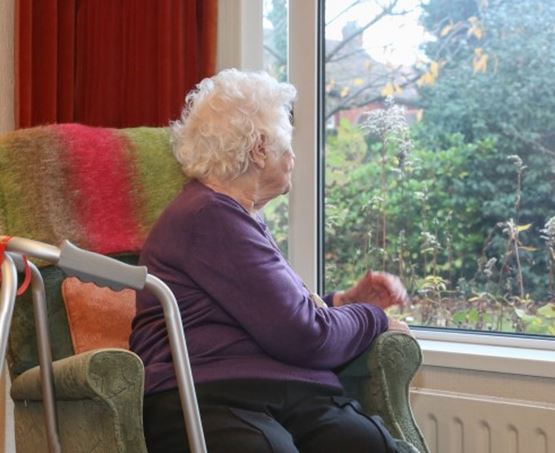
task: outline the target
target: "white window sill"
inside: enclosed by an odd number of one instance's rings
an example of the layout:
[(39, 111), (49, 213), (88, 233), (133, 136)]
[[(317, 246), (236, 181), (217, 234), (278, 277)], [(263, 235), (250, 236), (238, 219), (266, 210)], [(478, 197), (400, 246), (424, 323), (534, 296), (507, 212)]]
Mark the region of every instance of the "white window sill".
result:
[(513, 374), (549, 378), (555, 378), (555, 340), (516, 337), (497, 335), (482, 335), (470, 333), (463, 333), (414, 329), (415, 335), (423, 351), (423, 365), (432, 366)]

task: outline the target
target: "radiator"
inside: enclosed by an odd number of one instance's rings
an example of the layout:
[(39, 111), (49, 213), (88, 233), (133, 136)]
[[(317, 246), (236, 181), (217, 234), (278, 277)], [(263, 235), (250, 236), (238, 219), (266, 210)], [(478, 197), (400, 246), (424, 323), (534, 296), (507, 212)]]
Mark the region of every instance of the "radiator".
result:
[(411, 400), (416, 419), (428, 443), (431, 453), (555, 453), (555, 404), (499, 398), (469, 394), (462, 394), (435, 390), (411, 389)]

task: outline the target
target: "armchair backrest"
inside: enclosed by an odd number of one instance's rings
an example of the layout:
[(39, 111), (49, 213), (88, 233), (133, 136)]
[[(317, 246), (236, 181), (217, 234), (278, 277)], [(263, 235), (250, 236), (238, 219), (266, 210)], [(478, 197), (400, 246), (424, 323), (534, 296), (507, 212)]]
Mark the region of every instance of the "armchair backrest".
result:
[[(134, 263), (148, 232), (161, 212), (180, 190), (185, 180), (171, 152), (168, 129), (162, 128), (113, 129), (92, 127), (76, 124), (61, 124), (19, 130), (0, 136), (0, 235), (19, 236), (57, 245), (66, 239), (83, 248), (103, 254), (118, 255), (127, 262)], [(11, 375), (17, 375), (37, 364), (35, 333), (30, 294), (26, 294), (16, 303), (7, 354)], [(54, 360), (74, 354), (60, 287), (65, 275), (57, 268), (45, 266), (41, 268), (47, 293), (49, 321)]]

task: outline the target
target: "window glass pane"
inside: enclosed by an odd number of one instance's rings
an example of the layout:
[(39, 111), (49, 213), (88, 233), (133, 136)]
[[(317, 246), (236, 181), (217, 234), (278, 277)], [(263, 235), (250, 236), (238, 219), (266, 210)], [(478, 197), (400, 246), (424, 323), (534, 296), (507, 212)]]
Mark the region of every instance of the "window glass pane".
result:
[(411, 295), (412, 306), (403, 313), (391, 313), (417, 325), (555, 336), (555, 84), (551, 81), (555, 66), (555, 2), (548, 0), (325, 0), (325, 218), (325, 290), (343, 289), (354, 283), (366, 270), (384, 270), (401, 276)]
[[(281, 81), (287, 81), (288, 67), (288, 0), (263, 0), (263, 13), (264, 51), (263, 58), (264, 70)], [(284, 195), (272, 200), (264, 209), (264, 217), (281, 251), (287, 256), (288, 232), (288, 196)]]

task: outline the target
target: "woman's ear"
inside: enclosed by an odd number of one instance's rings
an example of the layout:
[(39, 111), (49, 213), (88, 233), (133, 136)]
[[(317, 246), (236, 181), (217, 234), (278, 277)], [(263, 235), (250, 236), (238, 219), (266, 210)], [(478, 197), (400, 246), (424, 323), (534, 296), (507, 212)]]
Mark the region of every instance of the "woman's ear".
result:
[(265, 168), (267, 153), (266, 144), (265, 146), (264, 140), (262, 140), (254, 146), (249, 152), (251, 160), (257, 167), (261, 169)]

